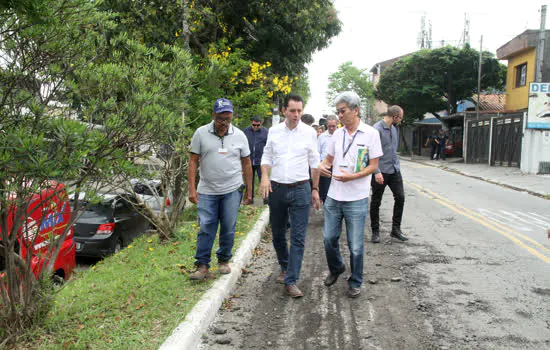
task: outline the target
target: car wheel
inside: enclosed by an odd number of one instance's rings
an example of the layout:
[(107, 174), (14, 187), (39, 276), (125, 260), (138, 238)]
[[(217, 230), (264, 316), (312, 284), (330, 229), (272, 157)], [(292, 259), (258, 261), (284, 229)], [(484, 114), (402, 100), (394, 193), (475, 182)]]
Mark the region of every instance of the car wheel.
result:
[(121, 239), (118, 239), (114, 247), (114, 252), (112, 253), (116, 254), (120, 252), (122, 248), (122, 243)]
[(60, 286), (64, 284), (64, 271), (60, 270), (57, 270), (52, 276), (52, 281), (55, 286)]

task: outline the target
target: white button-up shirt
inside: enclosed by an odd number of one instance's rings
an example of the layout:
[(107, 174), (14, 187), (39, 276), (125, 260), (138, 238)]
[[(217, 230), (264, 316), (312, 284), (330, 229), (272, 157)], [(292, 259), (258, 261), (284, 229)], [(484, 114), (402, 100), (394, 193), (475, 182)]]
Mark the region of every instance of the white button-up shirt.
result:
[(319, 154), (317, 150), (317, 135), (315, 130), (311, 127), (301, 122), (299, 122), (295, 128), (291, 130), (286, 126), (286, 123), (281, 123), (270, 128), (266, 145), (262, 156), (261, 165), (267, 165), (271, 166), (271, 180), (276, 182), (288, 184), (310, 179), (309, 168), (317, 169), (319, 161)]
[(318, 139), (318, 150), (320, 154), (320, 160), (322, 161), (327, 156), (328, 152), (328, 144), (333, 134), (330, 134), (328, 130), (327, 130), (320, 135)]
[[(357, 129), (354, 134), (350, 135), (345, 127), (336, 130), (328, 143), (328, 154), (334, 157), (332, 165), (333, 175), (338, 175), (342, 174), (341, 168), (350, 173), (356, 173), (368, 165), (368, 160), (378, 158), (383, 155), (379, 134), (377, 130), (361, 121)], [(371, 184), (371, 175), (370, 175), (346, 182), (336, 181), (333, 176), (331, 182), (327, 196), (338, 201), (355, 201), (369, 197)]]

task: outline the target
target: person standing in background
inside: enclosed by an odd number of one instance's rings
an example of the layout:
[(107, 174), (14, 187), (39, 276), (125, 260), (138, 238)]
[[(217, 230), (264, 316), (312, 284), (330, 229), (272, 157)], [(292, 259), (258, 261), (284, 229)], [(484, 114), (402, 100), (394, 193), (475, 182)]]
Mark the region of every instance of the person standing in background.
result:
[[(327, 130), (319, 136), (318, 143), (318, 149), (320, 156), (321, 163), (326, 157), (328, 153), (328, 145), (333, 135), (337, 128), (338, 124), (338, 117), (335, 115), (328, 115), (326, 124)], [(319, 192), (320, 200), (324, 203), (326, 199), (329, 189), (331, 181), (331, 177), (321, 174), (319, 181)]]
[(262, 176), (261, 167), (261, 160), (263, 153), (264, 148), (266, 144), (268, 135), (268, 129), (262, 126), (262, 121), (261, 117), (257, 116), (253, 116), (251, 119), (251, 125), (244, 129), (243, 131), (247, 138), (251, 154), (250, 156), (252, 167), (252, 204), (254, 200), (255, 190), (254, 192), (255, 183), (254, 179), (255, 175), (258, 177), (258, 181), (261, 181)]
[(377, 169), (371, 181), (372, 189), (372, 197), (370, 210), (372, 234), (371, 241), (374, 243), (380, 243), (380, 233), (379, 210), (386, 185), (390, 187), (394, 197), (394, 204), (392, 222), (392, 228), (390, 236), (398, 239), (401, 241), (407, 241), (408, 239), (401, 231), (401, 225), (405, 199), (403, 182), (400, 170), (400, 162), (397, 154), (397, 150), (399, 142), (398, 132), (394, 124), (399, 124), (403, 118), (404, 113), (402, 108), (396, 105), (389, 107), (386, 117), (373, 125), (379, 132), (383, 151), (383, 155), (379, 160)]

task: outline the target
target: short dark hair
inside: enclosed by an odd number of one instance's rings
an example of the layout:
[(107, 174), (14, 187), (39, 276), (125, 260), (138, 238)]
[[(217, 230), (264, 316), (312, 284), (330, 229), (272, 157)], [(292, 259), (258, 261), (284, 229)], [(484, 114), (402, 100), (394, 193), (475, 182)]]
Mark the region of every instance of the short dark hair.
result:
[(314, 122), (315, 121), (313, 116), (310, 114), (303, 114), (300, 120), (306, 124), (311, 126)]
[(262, 118), (260, 116), (256, 115), (254, 116), (252, 116), (250, 120), (256, 122), (262, 122)]
[(400, 116), (398, 115), (403, 111), (401, 107), (397, 105), (393, 105), (388, 108), (388, 115), (392, 117)]
[(379, 114), (379, 117), (383, 117), (388, 116), (388, 112), (383, 112)]
[(296, 102), (304, 102), (302, 97), (299, 95), (295, 93), (290, 93), (286, 95), (284, 99), (284, 108), (287, 108), (290, 100), (292, 100)]

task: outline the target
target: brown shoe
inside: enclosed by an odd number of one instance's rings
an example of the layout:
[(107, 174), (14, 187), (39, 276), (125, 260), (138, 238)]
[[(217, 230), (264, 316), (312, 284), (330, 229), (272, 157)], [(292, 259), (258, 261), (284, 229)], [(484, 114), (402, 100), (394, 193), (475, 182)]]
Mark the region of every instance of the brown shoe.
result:
[(284, 280), (286, 275), (286, 272), (285, 271), (281, 271), (279, 275), (277, 276), (276, 281), (277, 283), (284, 284)]
[(209, 269), (206, 265), (202, 264), (199, 264), (197, 267), (196, 271), (189, 276), (190, 279), (193, 280), (202, 280), (208, 276), (209, 274)]
[(296, 298), (303, 297), (303, 292), (294, 284), (290, 285), (285, 285), (285, 289), (287, 294), (293, 298)]
[(220, 275), (221, 274), (229, 274), (231, 271), (231, 269), (228, 262), (219, 262), (218, 266)]

